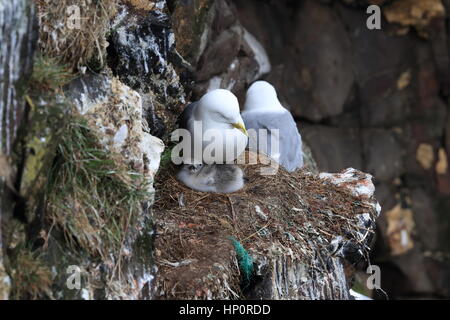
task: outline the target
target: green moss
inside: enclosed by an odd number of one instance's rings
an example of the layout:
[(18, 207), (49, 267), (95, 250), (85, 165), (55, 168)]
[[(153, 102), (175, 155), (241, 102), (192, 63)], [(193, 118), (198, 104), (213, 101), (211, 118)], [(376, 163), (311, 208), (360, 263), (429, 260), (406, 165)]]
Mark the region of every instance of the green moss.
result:
[(358, 280), (355, 280), (352, 287), (353, 291), (354, 291), (363, 295), (370, 297), (371, 295), (371, 290), (367, 288), (367, 286), (363, 283)]
[(165, 149), (161, 156), (160, 162), (159, 171), (166, 169), (171, 163), (171, 154), (173, 147), (169, 147)]
[(33, 72), (31, 76), (30, 86), (32, 90), (37, 90), (41, 91), (46, 89), (49, 90), (54, 91), (62, 87), (68, 83), (77, 76), (70, 71), (69, 66), (60, 64), (56, 58), (52, 58), (45, 56), (41, 54), (37, 54), (33, 67)]
[(105, 65), (104, 61), (106, 61), (106, 55), (105, 55), (101, 57), (102, 58), (96, 56), (92, 57), (86, 64), (87, 67), (94, 72), (97, 73), (104, 69)]
[[(64, 65), (59, 65), (55, 59), (48, 58), (38, 53), (35, 58), (32, 73), (25, 86), (22, 93), (27, 103), (26, 118), (18, 134), (21, 138), (15, 146), (15, 153), (16, 161), (22, 164), (22, 173), (20, 187), (20, 194), (26, 197), (26, 210), (24, 214), (29, 222), (35, 221), (35, 212), (40, 211), (47, 181), (47, 172), (53, 161), (58, 140), (66, 124), (67, 114), (71, 113), (72, 107), (64, 97), (62, 93), (62, 87), (76, 77)], [(11, 298), (16, 299), (31, 299), (52, 298), (52, 291), (53, 279), (45, 255), (44, 248), (33, 246), (38, 242), (34, 234), (19, 221), (13, 219), (8, 221), (6, 236), (9, 250), (7, 268), (12, 281)]]
[[(38, 53), (33, 68), (33, 72), (31, 76), (25, 98), (29, 108), (27, 125), (22, 128), (24, 140), (21, 143), (20, 147), (24, 149), (25, 154), (24, 167), (21, 182), (21, 193), (24, 194), (34, 195), (35, 191), (42, 189), (46, 179), (46, 175), (41, 174), (46, 170), (50, 164), (54, 155), (55, 145), (65, 124), (66, 116), (72, 109), (71, 105), (64, 99), (61, 88), (76, 76), (67, 71), (67, 67), (58, 65), (55, 59), (47, 58)], [(18, 154), (22, 153), (21, 149)]]
[[(17, 154), (25, 154), (20, 193), (27, 196), (27, 219), (40, 229), (27, 232), (21, 249), (14, 249), (10, 275), (13, 282), (13, 297), (38, 298), (66, 297), (80, 298), (80, 291), (65, 288), (67, 277), (66, 269), (70, 264), (86, 267), (91, 263), (98, 263), (105, 267), (99, 280), (104, 286), (131, 263), (123, 258), (127, 249), (134, 252), (135, 248), (130, 248), (136, 238), (143, 237), (138, 232), (152, 226), (143, 224), (142, 203), (151, 198), (147, 180), (124, 163), (123, 157), (112, 153), (102, 146), (97, 136), (88, 126), (82, 116), (75, 113), (72, 103), (64, 98), (62, 87), (75, 77), (63, 66), (57, 64), (56, 60), (39, 56), (36, 60), (34, 71), (26, 91), (26, 99), (28, 103), (28, 114), (27, 125), (22, 128), (23, 133), (20, 145), (16, 146)], [(56, 273), (50, 277), (48, 265)], [(142, 246), (149, 256), (151, 252), (148, 247)], [(30, 243), (40, 247), (28, 248)], [(150, 240), (146, 236), (141, 242)], [(98, 289), (104, 295), (106, 290)]]

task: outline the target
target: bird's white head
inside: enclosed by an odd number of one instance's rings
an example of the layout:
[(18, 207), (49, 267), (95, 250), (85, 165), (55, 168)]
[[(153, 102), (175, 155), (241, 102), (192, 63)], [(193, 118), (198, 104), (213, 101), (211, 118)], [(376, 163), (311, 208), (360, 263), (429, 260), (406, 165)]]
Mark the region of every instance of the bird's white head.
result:
[(261, 109), (274, 109), (272, 110), (280, 109), (284, 109), (280, 102), (279, 102), (275, 88), (272, 85), (266, 81), (256, 81), (251, 85), (247, 91), (246, 95), (246, 99), (244, 109), (246, 111)]
[(240, 112), (238, 99), (231, 91), (223, 89), (215, 89), (205, 94), (199, 101), (199, 106), (197, 110), (201, 119), (212, 120), (218, 123), (227, 124), (240, 130), (247, 135), (247, 134)]

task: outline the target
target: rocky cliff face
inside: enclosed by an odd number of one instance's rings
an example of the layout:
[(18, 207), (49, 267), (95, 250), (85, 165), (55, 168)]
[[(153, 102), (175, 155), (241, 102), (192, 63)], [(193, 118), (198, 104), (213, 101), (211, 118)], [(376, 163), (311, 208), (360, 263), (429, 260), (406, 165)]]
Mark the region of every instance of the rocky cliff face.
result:
[[(447, 28), (449, 2), (440, 0), (368, 1), (238, 1), (214, 1), (216, 17), (204, 33), (208, 48), (220, 47), (220, 54), (208, 54), (207, 49), (199, 59), (207, 56), (210, 68), (205, 85), (198, 84), (196, 91), (200, 94), (208, 87), (218, 83), (231, 88), (243, 99), (243, 88), (252, 78), (247, 76), (260, 73), (278, 88), (282, 99), (296, 117), (305, 142), (309, 146), (320, 170), (334, 172), (346, 167), (353, 167), (372, 174), (375, 178), (376, 195), (386, 213), (380, 217), (376, 249), (370, 262), (381, 266), (383, 286), (391, 297), (445, 297), (449, 296), (448, 269), (448, 225), (447, 221), (449, 176), (447, 162), (449, 134), (448, 115), (448, 74), (449, 70)], [(245, 51), (247, 41), (236, 31), (229, 41), (224, 38), (234, 30), (243, 30), (257, 40), (269, 62), (270, 70), (262, 69), (250, 51)], [(381, 30), (369, 30), (366, 26), (368, 3), (381, 5)], [(228, 68), (213, 69), (223, 60), (222, 55), (229, 61)], [(252, 67), (254, 71), (238, 74), (243, 65)], [(197, 63), (196, 71), (207, 70), (203, 64)], [(182, 19), (173, 22), (183, 26)]]
[(241, 22), (266, 47), (272, 66), (272, 71), (266, 78), (281, 88), (283, 97), (297, 117), (305, 141), (311, 148), (320, 170), (333, 171), (349, 166), (371, 173), (376, 177), (376, 194), (386, 213), (380, 219), (377, 246), (371, 262), (380, 266), (383, 274), (382, 285), (392, 297), (448, 297), (448, 226), (447, 222), (449, 173), (447, 169), (448, 141), (448, 74), (449, 66), (447, 45), (448, 1), (408, 1), (382, 1), (382, 30), (370, 30), (366, 28), (366, 5), (376, 1), (303, 1), (296, 4), (285, 2), (270, 5), (247, 1), (234, 1)]
[[(102, 3), (86, 1), (87, 10), (80, 10), (82, 20), (64, 20), (64, 11), (79, 1), (38, 2), (15, 0), (0, 8), (0, 24), (12, 30), (0, 34), (0, 85), (1, 189), (0, 218), (3, 246), (0, 255), (0, 296), (17, 298), (94, 299), (203, 298), (348, 299), (357, 265), (365, 266), (380, 209), (374, 197), (371, 176), (352, 169), (338, 175), (318, 174), (318, 170), (334, 173), (350, 166), (375, 175), (376, 194), (386, 212), (379, 220), (377, 250), (370, 260), (382, 268), (382, 286), (394, 297), (418, 293), (438, 297), (447, 295), (444, 242), (447, 175), (448, 129), (446, 95), (448, 56), (446, 49), (445, 8), (439, 0), (423, 2), (404, 0), (404, 6), (382, 1), (384, 18), (381, 31), (370, 31), (366, 27), (365, 1), (242, 1), (238, 0), (162, 1), (109, 0)], [(204, 195), (186, 189), (174, 180), (168, 158), (168, 137), (183, 106), (213, 88), (230, 88), (242, 102), (248, 84), (262, 77), (276, 85), (283, 103), (291, 109), (304, 136), (307, 171), (290, 176), (282, 171), (272, 180), (284, 185), (272, 199), (256, 186), (249, 186), (243, 193), (228, 196)], [(252, 259), (252, 281), (245, 283), (242, 254)], [(35, 46), (33, 75), (29, 77)], [(211, 252), (220, 246), (220, 256)]]
[(34, 52), (36, 39), (36, 26), (34, 6), (29, 1), (23, 0), (4, 2), (0, 8), (0, 37), (1, 41), (0, 56), (0, 182), (0, 227), (0, 299), (8, 299), (11, 283), (9, 275), (5, 272), (4, 261), (5, 246), (3, 242), (4, 237), (2, 231), (5, 220), (11, 217), (15, 208), (17, 198), (17, 174), (16, 169), (11, 163), (15, 161), (13, 147), (18, 135), (18, 130), (25, 117), (23, 93), (26, 87), (25, 80), (31, 72), (32, 58)]

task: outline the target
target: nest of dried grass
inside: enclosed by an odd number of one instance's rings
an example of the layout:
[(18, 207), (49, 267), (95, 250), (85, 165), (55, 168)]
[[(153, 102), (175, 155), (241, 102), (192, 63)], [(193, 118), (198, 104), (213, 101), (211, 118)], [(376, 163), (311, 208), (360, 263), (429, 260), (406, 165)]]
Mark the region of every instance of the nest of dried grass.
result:
[[(260, 161), (256, 165), (241, 165), (248, 181), (243, 189), (233, 194), (217, 194), (197, 192), (186, 187), (175, 178), (176, 167), (170, 166), (158, 175), (156, 182), (157, 197), (153, 209), (157, 226), (156, 247), (156, 262), (159, 270), (156, 280), (156, 297), (187, 299), (198, 298), (242, 297), (241, 278), (230, 236), (235, 237), (250, 252), (263, 252), (274, 243), (290, 250), (307, 265), (320, 250), (328, 246), (332, 239), (338, 236), (350, 237), (349, 230), (358, 230), (356, 215), (365, 212), (372, 212), (373, 208), (367, 208), (348, 190), (326, 182), (317, 176), (302, 170), (290, 173), (280, 167), (275, 175), (261, 175), (261, 169), (266, 168), (267, 161)], [(220, 287), (228, 288), (232, 294), (220, 296)]]
[[(42, 0), (37, 1), (39, 25), (39, 45), (42, 52), (50, 57), (59, 58), (61, 63), (67, 64), (75, 68), (86, 65), (96, 66), (100, 69), (104, 64), (107, 44), (106, 37), (110, 27), (110, 21), (117, 12), (118, 0), (60, 0), (56, 1)], [(79, 20), (76, 15), (79, 14)]]

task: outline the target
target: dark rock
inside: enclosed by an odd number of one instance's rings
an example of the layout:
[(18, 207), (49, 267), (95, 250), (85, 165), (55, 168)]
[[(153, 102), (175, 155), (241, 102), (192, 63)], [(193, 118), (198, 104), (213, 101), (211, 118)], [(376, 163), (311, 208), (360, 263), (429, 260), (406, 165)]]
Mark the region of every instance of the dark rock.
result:
[(0, 24), (2, 31), (0, 34), (0, 39), (2, 44), (0, 52), (0, 87), (0, 152), (6, 155), (10, 155), (17, 136), (17, 133), (24, 115), (24, 100), (22, 94), (26, 86), (26, 82), (32, 70), (33, 58), (33, 54), (36, 47), (37, 33), (36, 29), (37, 25), (34, 5), (25, 0), (15, 0), (7, 4), (2, 5), (0, 13)]
[(317, 126), (305, 125), (300, 123), (299, 126), (302, 136), (312, 151), (312, 153), (321, 171), (327, 171), (334, 172), (346, 167), (363, 168), (360, 130), (357, 129), (347, 128), (335, 128), (324, 126)]
[[(110, 44), (108, 48), (109, 64), (113, 72), (121, 81), (135, 90), (140, 94), (143, 100), (144, 110), (149, 120), (150, 131), (159, 137), (169, 134), (166, 129), (172, 128), (174, 121), (185, 101), (185, 95), (182, 82), (189, 85), (191, 67), (177, 52), (175, 46), (175, 35), (172, 29), (170, 16), (162, 11), (156, 10), (136, 12), (122, 6), (121, 11), (117, 16), (110, 38)], [(180, 81), (177, 71), (183, 74), (184, 81)], [(177, 70), (171, 62), (175, 63)]]
[(235, 10), (241, 24), (252, 34), (258, 39), (264, 48), (268, 51), (269, 57), (273, 65), (283, 64), (287, 59), (286, 51), (292, 46), (292, 40), (295, 30), (292, 25), (295, 21), (295, 16), (297, 9), (301, 2), (297, 1), (269, 1), (247, 0), (235, 0), (231, 2), (235, 6)]
[(448, 114), (447, 117), (445, 132), (445, 147), (444, 145), (447, 155), (447, 161), (449, 161), (450, 151), (450, 114)]
[(226, 0), (220, 0), (215, 2), (215, 17), (211, 27), (212, 34), (210, 38), (215, 39), (224, 31), (230, 28), (237, 23), (238, 19), (236, 11), (232, 9)]
[[(138, 15), (130, 13), (126, 14), (122, 21), (118, 21), (110, 37), (110, 45), (108, 49), (109, 65), (115, 74), (126, 84), (136, 90), (148, 91), (149, 86), (151, 86), (151, 76), (155, 74), (163, 74), (168, 72), (168, 56), (170, 51), (174, 49), (175, 43), (168, 16), (157, 11), (151, 11), (143, 15)], [(121, 10), (127, 10), (125, 7)]]
[(7, 226), (15, 213), (18, 218), (25, 218), (25, 200), (16, 191), (18, 178), (25, 151), (20, 149), (18, 154), (14, 154), (16, 144), (27, 133), (20, 130), (26, 121), (25, 109), (25, 103), (23, 95), (29, 77), (32, 70), (33, 57), (37, 42), (37, 22), (34, 3), (26, 0), (14, 0), (1, 3), (0, 8), (0, 139), (0, 300), (9, 299), (11, 280), (4, 268), (4, 255), (6, 251), (7, 244), (3, 245), (4, 236), (2, 231), (7, 231)]
[[(401, 37), (390, 35), (388, 24), (384, 25), (386, 30), (380, 31), (366, 29), (366, 22), (367, 17), (360, 11), (337, 5), (337, 9), (349, 31), (348, 33), (352, 44), (352, 62), (357, 83), (358, 83), (362, 125), (367, 126), (376, 126), (397, 125), (402, 122), (407, 114), (409, 104), (413, 98), (408, 90), (397, 90), (397, 81), (404, 72), (412, 72), (414, 65), (414, 58), (412, 54), (413, 42), (410, 36)], [(389, 58), (386, 57), (386, 52), (389, 52)]]
[(238, 28), (226, 29), (219, 35), (215, 41), (208, 46), (200, 59), (196, 76), (197, 81), (203, 81), (211, 79), (215, 75), (221, 74), (227, 70), (233, 60), (237, 55), (239, 51), (241, 43), (242, 31)]
[[(376, 188), (375, 195), (384, 211), (388, 211), (394, 207), (396, 205), (397, 201), (395, 197), (397, 190), (397, 186), (393, 185), (391, 181), (387, 182), (380, 182), (376, 183)], [(382, 219), (382, 216), (379, 218)]]
[[(417, 247), (406, 253), (397, 257), (393, 258), (394, 263), (408, 280), (408, 284), (401, 288), (398, 293), (399, 297), (405, 296), (410, 292), (414, 292), (419, 293), (423, 297), (436, 297), (440, 295), (436, 290), (431, 278), (431, 274), (427, 271), (426, 262), (427, 258), (424, 257), (422, 251)], [(392, 289), (392, 284), (384, 283), (382, 282), (388, 292), (396, 289)]]
[(204, 50), (206, 42), (208, 38), (208, 30), (215, 15), (214, 5), (215, 1), (211, 0), (202, 0), (198, 1), (190, 0), (175, 0), (173, 5), (172, 18), (173, 29), (177, 39), (176, 46), (177, 51), (191, 64), (195, 66)]
[(439, 245), (440, 239), (434, 235), (439, 234), (439, 223), (436, 215), (433, 214), (435, 209), (432, 200), (432, 196), (425, 189), (416, 188), (410, 191), (411, 204), (411, 208), (414, 213), (415, 225), (417, 230), (417, 234), (420, 235), (422, 249), (434, 251), (439, 249)]
[(392, 182), (395, 178), (400, 176), (403, 174), (404, 166), (403, 161), (402, 146), (398, 139), (398, 135), (394, 130), (372, 129), (365, 129), (362, 131), (363, 139), (363, 154), (365, 169), (365, 171), (371, 173), (379, 181)]
[[(353, 76), (350, 41), (343, 25), (331, 8), (320, 5), (313, 1), (303, 1), (296, 16), (295, 34), (292, 40), (295, 45), (295, 55), (286, 61), (287, 69), (284, 75), (286, 79), (283, 83), (289, 83), (282, 92), (290, 104), (296, 107), (292, 110), (294, 115), (306, 118), (313, 121), (318, 121), (328, 117), (337, 115), (342, 112), (354, 80)], [(316, 26), (310, 29), (312, 25)]]
[(257, 39), (244, 28), (237, 20), (235, 15), (237, 11), (234, 7), (230, 7), (228, 1), (219, 1), (215, 3), (216, 14), (210, 25), (206, 26), (205, 33), (209, 36), (205, 37), (206, 44), (196, 68), (195, 77), (197, 82), (193, 89), (193, 94), (192, 99), (198, 99), (209, 90), (217, 88), (224, 88), (230, 90), (237, 95), (240, 102), (244, 102), (246, 88), (254, 81), (270, 71), (270, 62), (266, 52)]
[[(350, 42), (343, 26), (331, 8), (319, 4), (313, 1), (295, 2), (267, 2), (235, 1), (241, 23), (261, 42), (268, 52), (272, 67), (272, 73), (266, 78), (277, 87), (280, 95), (292, 109), (294, 116), (299, 116), (315, 121), (341, 113), (353, 84), (353, 79), (350, 50)], [(315, 26), (311, 31), (310, 24)], [(257, 6), (258, 10), (251, 9)]]
[(162, 139), (164, 135), (166, 132), (166, 127), (162, 119), (156, 114), (148, 111), (145, 117), (149, 126), (150, 130), (150, 134), (157, 137)]
[(110, 92), (105, 84), (108, 80), (108, 77), (105, 75), (98, 75), (89, 73), (84, 76), (74, 80), (69, 83), (64, 89), (69, 98), (72, 99), (79, 108), (79, 113), (84, 113), (87, 111), (83, 109), (83, 99), (87, 99), (87, 101), (97, 101), (102, 99), (108, 96)]

